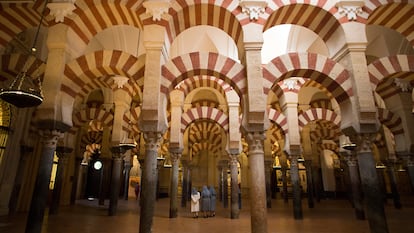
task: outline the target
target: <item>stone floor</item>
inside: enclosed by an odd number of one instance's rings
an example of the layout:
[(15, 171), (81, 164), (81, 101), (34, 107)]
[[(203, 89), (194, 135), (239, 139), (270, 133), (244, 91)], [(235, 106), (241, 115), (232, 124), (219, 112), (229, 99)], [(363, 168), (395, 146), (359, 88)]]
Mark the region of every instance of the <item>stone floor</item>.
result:
[[(267, 211), (269, 233), (369, 233), (368, 221), (355, 220), (354, 212), (348, 200), (340, 200), (326, 199), (316, 204), (314, 209), (309, 209), (305, 199), (303, 200), (304, 220), (293, 220), (292, 201), (285, 203), (279, 199), (274, 199), (272, 203), (272, 208)], [(78, 201), (76, 205), (61, 207), (59, 214), (51, 216), (45, 215), (42, 233), (138, 233), (139, 219), (139, 206), (137, 201), (132, 198), (127, 201), (123, 200), (119, 201), (117, 216), (107, 216), (107, 200), (104, 206), (99, 206), (96, 201)], [(218, 202), (216, 217), (194, 219), (189, 212), (189, 205), (185, 208), (180, 208), (178, 218), (168, 219), (169, 209), (169, 198), (162, 198), (157, 201), (153, 227), (153, 233), (213, 233), (220, 232), (225, 233), (230, 232), (245, 233), (250, 232), (250, 218), (248, 201), (244, 199), (239, 219), (229, 219), (230, 208), (222, 208), (222, 203)], [(403, 208), (398, 210), (393, 207), (391, 199), (385, 204), (389, 233), (414, 233), (414, 197), (402, 197)], [(26, 216), (24, 213), (0, 218), (0, 233), (17, 233), (24, 232)]]

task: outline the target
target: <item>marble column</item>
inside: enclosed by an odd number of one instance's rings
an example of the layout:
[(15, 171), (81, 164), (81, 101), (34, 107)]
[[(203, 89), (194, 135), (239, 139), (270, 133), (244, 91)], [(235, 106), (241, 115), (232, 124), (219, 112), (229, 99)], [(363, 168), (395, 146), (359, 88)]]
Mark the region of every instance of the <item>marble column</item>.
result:
[(117, 206), (120, 192), (121, 180), (121, 173), (122, 169), (123, 155), (126, 151), (121, 147), (117, 145), (111, 148), (112, 152), (112, 173), (111, 178), (110, 195), (108, 213), (109, 216), (113, 216), (116, 215), (117, 210)]
[(264, 155), (263, 142), (266, 136), (261, 132), (248, 132), (247, 139), (249, 147), (248, 157), (249, 161), (251, 179), (250, 177), (250, 201), (251, 223), (251, 233), (267, 233), (267, 219), (266, 196), (265, 184), (264, 163)]
[(157, 179), (156, 192), (156, 201), (157, 199), (157, 202), (160, 197), (160, 188), (159, 173), (164, 164), (165, 160), (165, 158), (163, 157), (157, 157), (157, 168), (156, 166), (157, 171), (156, 176), (157, 176), (156, 181)]
[(169, 217), (172, 218), (176, 218), (178, 215), (178, 185), (179, 165), (179, 160), (181, 156), (182, 152), (182, 149), (172, 150), (170, 148), (170, 156), (172, 164), (171, 173), (171, 181), (170, 188), (171, 192), (170, 199), (170, 206)]
[(321, 195), (322, 190), (321, 173), (321, 168), (319, 167), (314, 167), (314, 169), (312, 169), (312, 175), (314, 186), (314, 192), (316, 201), (319, 203), (321, 199), (322, 193)]
[[(13, 215), (17, 210), (17, 206), (20, 194), (20, 192), (24, 192), (23, 186), (24, 176), (24, 172), (17, 172), (14, 186), (13, 191), (12, 191), (9, 203), (9, 209), (8, 213), (9, 215)], [(17, 171), (23, 171), (26, 167), (29, 161), (28, 157), (32, 156), (33, 151), (33, 147), (29, 147), (23, 145), (20, 147), (21, 155)]]
[(303, 218), (302, 206), (301, 195), (300, 179), (299, 175), (298, 156), (299, 155), (290, 155), (290, 171), (292, 187), (293, 195), (293, 205), (294, 219), (298, 220)]
[(80, 168), (81, 170), (81, 165), (82, 158), (78, 157), (75, 157), (75, 162), (74, 169), (75, 169), (73, 178), (74, 178), (72, 185), (71, 195), (70, 200), (70, 205), (74, 205), (77, 199), (78, 195), (78, 183), (79, 177), (81, 173)]
[(141, 202), (140, 218), (139, 229), (139, 233), (151, 233), (152, 231), (153, 220), (155, 204), (156, 200), (157, 178), (157, 165), (158, 149), (159, 149), (162, 137), (161, 133), (157, 132), (144, 132), (145, 146), (146, 151), (145, 156), (144, 167), (142, 173), (142, 179)]
[(56, 148), (58, 139), (64, 135), (60, 131), (54, 130), (41, 130), (40, 133), (42, 144), (42, 148), (41, 157), (39, 163), (38, 171), (29, 211), (27, 218), (25, 233), (41, 233), (43, 220), (46, 207), (47, 203), (47, 199), (49, 194), (49, 187), (54, 155)]
[(106, 193), (107, 193), (108, 188), (108, 184), (107, 180), (108, 180), (109, 167), (110, 167), (109, 164), (108, 159), (101, 157), (102, 166), (100, 170), (100, 178), (99, 182), (100, 182), (99, 186), (98, 203), (101, 206), (105, 204)]
[(265, 159), (264, 167), (265, 171), (265, 175), (266, 191), (266, 206), (267, 208), (271, 208), (271, 177), (273, 161), (270, 159)]
[(355, 156), (353, 155), (349, 155), (345, 157), (348, 169), (349, 180), (351, 185), (351, 197), (353, 206), (355, 210), (355, 214), (356, 218), (360, 220), (364, 220), (365, 219), (365, 215), (363, 205), (361, 187), (360, 178), (358, 168), (358, 162)]
[(406, 168), (406, 171), (408, 175), (410, 181), (412, 193), (414, 193), (414, 162), (413, 158), (409, 155), (405, 155), (403, 156), (399, 156), (403, 158), (403, 161)]
[(223, 195), (222, 197), (223, 189), (222, 191), (223, 176), (222, 172), (223, 168), (220, 161), (219, 161), (217, 166), (218, 172), (218, 187), (217, 196), (219, 201), (222, 202), (223, 200)]
[(374, 159), (373, 154), (371, 150), (371, 143), (375, 138), (376, 134), (362, 134), (358, 136), (358, 142), (357, 153), (359, 169), (361, 181), (365, 204), (366, 214), (368, 220), (371, 233), (389, 233), (384, 208), (383, 197), (377, 194), (380, 192), (378, 179), (376, 171), (376, 163)]
[(231, 181), (231, 219), (238, 219), (239, 217), (239, 205), (238, 201), (239, 197), (238, 196), (239, 192), (238, 177), (238, 164), (237, 155), (231, 155), (229, 161), (230, 165)]
[(288, 203), (288, 195), (287, 178), (287, 162), (285, 158), (281, 158), (280, 160), (281, 166), (281, 170), (282, 176), (281, 174), (282, 184), (282, 190), (284, 203)]
[(379, 188), (379, 194), (382, 198), (382, 199), (385, 204), (387, 200), (386, 193), (386, 187), (384, 173), (385, 168), (383, 167), (376, 167), (377, 174), (378, 178)]
[(222, 177), (222, 192), (223, 208), (227, 208), (228, 206), (228, 174), (227, 176), (228, 161), (226, 160), (222, 160), (221, 162), (223, 167), (221, 175)]
[(181, 203), (181, 207), (186, 207), (187, 200), (188, 186), (188, 160), (181, 160), (182, 168), (182, 174), (183, 178), (182, 185), (182, 194)]
[(274, 199), (276, 198), (277, 190), (278, 189), (277, 184), (277, 173), (275, 168), (272, 168), (271, 175), (271, 198)]
[(314, 188), (312, 172), (312, 160), (305, 160), (304, 163), (304, 165), (306, 169), (307, 190), (308, 208), (314, 208)]
[(132, 167), (130, 159), (124, 159), (124, 186), (123, 184), (124, 192), (124, 200), (128, 200), (129, 192), (129, 185), (130, 171)]
[(63, 185), (65, 169), (66, 164), (67, 166), (68, 158), (68, 153), (72, 152), (72, 148), (58, 146), (56, 149), (56, 153), (58, 157), (58, 164), (55, 179), (53, 192), (52, 196), (52, 200), (49, 209), (49, 213), (50, 215), (57, 214), (59, 209), (60, 201), (61, 194)]
[(401, 209), (402, 207), (401, 201), (400, 199), (400, 195), (398, 191), (396, 178), (395, 174), (395, 170), (394, 165), (395, 167), (395, 161), (393, 160), (388, 160), (386, 164), (386, 171), (389, 179), (392, 196), (393, 200), (394, 206), (396, 209)]

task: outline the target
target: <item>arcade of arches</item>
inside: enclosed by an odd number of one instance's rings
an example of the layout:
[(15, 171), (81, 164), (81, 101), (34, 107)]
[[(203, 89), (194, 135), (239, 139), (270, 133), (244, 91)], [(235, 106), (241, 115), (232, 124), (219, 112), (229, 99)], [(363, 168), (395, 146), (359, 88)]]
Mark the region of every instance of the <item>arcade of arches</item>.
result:
[[(267, 233), (266, 209), (275, 195), (293, 199), (293, 219), (303, 219), (302, 201), (305, 197), (311, 209), (315, 200), (329, 196), (350, 198), (357, 218), (367, 218), (372, 233), (388, 232), (383, 206), (384, 196), (392, 199), (396, 208), (401, 208), (400, 194), (412, 195), (414, 182), (414, 120), (413, 116), (414, 48), (414, 0), (348, 0), (309, 1), (299, 0), (235, 0), (231, 1), (141, 0), (104, 1), (74, 0), (49, 0), (39, 32), (35, 37), (45, 1), (0, 0), (0, 82), (3, 89), (23, 70), (40, 83), (44, 101), (37, 107), (19, 108), (2, 101), (0, 105), (0, 215), (28, 211), (26, 232), (40, 232), (45, 210), (49, 208), (49, 214), (57, 213), (59, 206), (74, 204), (77, 199), (96, 198), (103, 202), (109, 199), (108, 215), (117, 215), (117, 199), (132, 193), (135, 185), (140, 184), (141, 211), (139, 233), (150, 233), (153, 222), (154, 203), (158, 197), (170, 197), (170, 218), (177, 217), (177, 207), (187, 204), (190, 188), (211, 185), (216, 187), (220, 201), (228, 201), (230, 218), (238, 219), (238, 192), (250, 200), (251, 233)], [(36, 54), (30, 56), (27, 51), (36, 37)]]

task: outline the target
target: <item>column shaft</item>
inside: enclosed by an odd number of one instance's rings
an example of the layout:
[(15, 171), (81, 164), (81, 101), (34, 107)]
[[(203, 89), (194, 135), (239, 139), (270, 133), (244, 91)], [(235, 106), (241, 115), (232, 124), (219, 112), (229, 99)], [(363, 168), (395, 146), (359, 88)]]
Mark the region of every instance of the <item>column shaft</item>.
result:
[(260, 133), (249, 133), (248, 136), (249, 150), (248, 154), (251, 178), (250, 181), (250, 195), (251, 217), (251, 233), (267, 233), (267, 219), (266, 196), (265, 184), (264, 163), (264, 154), (263, 145), (264, 135)]
[(156, 199), (157, 183), (158, 172), (157, 167), (158, 148), (160, 143), (161, 133), (149, 132), (144, 133), (146, 151), (145, 155), (144, 166), (142, 173), (142, 178), (141, 201), (140, 219), (139, 230), (140, 233), (152, 233), (153, 218)]
[(130, 171), (132, 166), (130, 161), (125, 161), (124, 169), (125, 173), (124, 174), (124, 194), (124, 200), (128, 200), (129, 192), (129, 185)]
[(370, 228), (370, 233), (388, 233), (388, 227), (387, 223), (384, 208), (383, 197), (377, 194), (380, 193), (378, 179), (376, 169), (376, 165), (371, 149), (371, 138), (376, 136), (366, 135), (359, 136), (360, 142), (357, 153), (361, 182), (363, 189), (364, 196), (366, 207), (366, 212)]
[(55, 131), (41, 131), (43, 143), (42, 154), (39, 162), (39, 166), (32, 198), (27, 220), (25, 233), (39, 233), (41, 232), (44, 215), (47, 203), (47, 199), (49, 192), (49, 186), (54, 154), (58, 138), (62, 136), (59, 132)]
[(387, 164), (386, 170), (389, 178), (392, 195), (394, 206), (395, 208), (399, 209), (402, 207), (399, 193), (398, 191), (396, 179), (394, 165), (395, 163), (391, 161), (388, 161)]
[(181, 207), (186, 207), (187, 200), (188, 178), (188, 162), (186, 160), (182, 160), (182, 174), (183, 178), (182, 185), (182, 194), (181, 203)]
[(110, 195), (108, 214), (109, 216), (113, 216), (116, 215), (117, 209), (118, 200), (120, 191), (121, 182), (121, 178), (122, 160), (121, 154), (117, 154), (115, 153), (113, 157), (112, 172), (111, 180)]
[(303, 219), (302, 205), (301, 202), (301, 191), (299, 175), (299, 171), (298, 162), (297, 160), (298, 156), (294, 155), (292, 155), (290, 159), (290, 168), (291, 180), (293, 192), (293, 204), (294, 218), (297, 219)]
[(64, 154), (60, 153), (58, 153), (58, 157), (59, 157), (57, 169), (55, 179), (53, 192), (52, 196), (52, 200), (49, 209), (49, 213), (50, 215), (57, 214), (59, 209), (61, 193), (63, 185), (63, 180), (65, 168), (65, 166), (67, 162), (67, 158)]
[(266, 193), (266, 204), (267, 208), (271, 208), (271, 178), (272, 160), (265, 160), (265, 175)]
[(226, 164), (222, 170), (222, 193), (223, 207), (226, 208), (228, 207), (228, 179), (227, 166), (227, 162)]
[(231, 219), (238, 219), (239, 217), (239, 205), (238, 198), (239, 200), (238, 193), (239, 195), (238, 175), (238, 166), (237, 168), (238, 162), (236, 156), (231, 156), (230, 162), (231, 180)]
[(170, 202), (170, 208), (169, 217), (172, 218), (176, 218), (178, 215), (178, 184), (179, 164), (179, 158), (181, 154), (172, 153), (170, 154), (172, 163), (171, 174), (171, 183), (170, 187), (171, 191)]
[(307, 189), (308, 207), (310, 208), (314, 208), (314, 187), (312, 173), (312, 160), (305, 160), (306, 174), (307, 185)]
[(347, 161), (349, 178), (351, 185), (351, 196), (353, 204), (353, 205), (355, 209), (356, 218), (360, 220), (364, 220), (365, 219), (365, 215), (363, 206), (362, 197), (360, 178), (359, 174), (357, 161), (356, 158), (347, 158)]

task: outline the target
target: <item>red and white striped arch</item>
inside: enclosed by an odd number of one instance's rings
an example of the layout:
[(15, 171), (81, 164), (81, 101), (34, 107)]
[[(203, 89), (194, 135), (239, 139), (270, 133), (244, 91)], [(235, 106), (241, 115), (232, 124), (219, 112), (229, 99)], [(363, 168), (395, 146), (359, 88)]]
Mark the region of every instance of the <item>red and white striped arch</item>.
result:
[[(292, 24), (305, 27), (311, 30), (321, 37), (321, 39), (325, 41), (329, 40), (336, 30), (340, 29), (340, 24), (348, 21), (347, 17), (339, 14), (334, 1), (320, 1), (298, 0), (283, 1), (279, 0), (275, 0), (269, 3), (269, 7), (265, 10), (270, 15), (266, 21), (264, 27), (264, 31), (274, 26), (284, 24)], [(362, 19), (358, 19), (358, 21), (363, 21)]]
[(365, 10), (370, 13), (369, 18), (368, 16), (367, 24), (372, 25), (378, 25), (386, 27), (394, 30), (405, 36), (412, 46), (414, 46), (414, 3), (408, 4), (407, 1), (376, 0), (372, 0), (370, 1), (366, 1), (366, 5)]
[(171, 42), (183, 31), (193, 26), (206, 25), (212, 26), (220, 29), (227, 33), (235, 42), (238, 48), (239, 55), (243, 54), (243, 35), (242, 26), (239, 18), (247, 18), (247, 16), (241, 13), (241, 9), (239, 8), (238, 1), (206, 0), (196, 1), (197, 2), (191, 1), (180, 0), (176, 1), (172, 1), (172, 6), (169, 10), (170, 17), (168, 21), (163, 19), (155, 23), (150, 16), (141, 15), (143, 24), (152, 24), (156, 23), (165, 27), (167, 31), (169, 40)]
[(220, 153), (221, 149), (221, 147), (217, 144), (215, 144), (207, 142), (200, 142), (202, 143), (197, 143), (192, 146), (192, 151), (193, 155), (195, 155), (199, 153), (201, 151), (206, 150), (210, 153), (212, 154), (216, 154)]
[[(334, 127), (332, 127), (332, 122), (324, 121), (323, 120), (322, 123), (323, 127), (318, 127), (313, 131), (310, 133), (310, 137), (312, 141), (319, 141), (320, 139), (331, 140), (337, 140), (341, 134), (341, 132), (334, 124)], [(320, 119), (318, 122), (319, 124), (321, 121)]]
[(395, 135), (402, 134), (404, 133), (404, 129), (402, 125), (402, 121), (400, 117), (392, 112), (386, 109), (380, 108), (378, 108), (378, 118), (380, 122), (384, 125)]
[(339, 152), (339, 148), (338, 144), (330, 142), (324, 142), (326, 143), (321, 143), (319, 149), (322, 150), (329, 150), (337, 153)]
[(129, 54), (119, 51), (98, 51), (78, 58), (65, 65), (64, 76), (62, 84), (61, 91), (72, 98), (74, 98), (78, 95), (81, 97), (85, 97), (89, 92), (91, 90), (102, 85), (97, 78), (104, 77), (107, 87), (116, 88), (116, 86), (111, 78), (112, 76), (117, 75), (125, 76), (130, 78), (129, 85), (124, 85), (123, 89), (133, 96), (138, 93), (138, 89), (142, 89), (144, 81), (144, 67), (145, 63), (144, 59), (139, 59)]
[(204, 75), (213, 76), (224, 81), (224, 82), (228, 84), (241, 96), (247, 91), (247, 84), (244, 67), (235, 61), (227, 57), (214, 53), (205, 53), (195, 52), (193, 53), (185, 54), (174, 58), (164, 65), (162, 67), (161, 93), (165, 94), (167, 96), (176, 86), (180, 82), (194, 76)]
[[(39, 23), (45, 0), (40, 1), (36, 1), (29, 3), (23, 3), (19, 4), (11, 3), (10, 4), (4, 3), (1, 4), (0, 13), (0, 47), (5, 47), (17, 34), (30, 28), (37, 27)], [(43, 21), (43, 25), (47, 25), (47, 20)]]
[(229, 127), (229, 119), (227, 115), (223, 112), (215, 108), (211, 108), (206, 106), (201, 106), (203, 107), (193, 108), (189, 109), (188, 111), (182, 114), (181, 121), (181, 131), (184, 133), (185, 130), (190, 124), (196, 120), (203, 119), (208, 119), (213, 121), (216, 122), (227, 132)]
[(225, 96), (225, 92), (227, 92), (231, 90), (231, 86), (227, 83), (220, 79), (213, 76), (199, 75), (201, 76), (193, 76), (186, 79), (179, 83), (179, 87), (178, 89), (183, 92), (185, 96), (189, 94), (192, 91), (198, 88), (203, 87), (210, 87), (217, 90), (218, 91), (224, 96)]
[(341, 119), (339, 115), (332, 111), (327, 109), (317, 108), (313, 108), (303, 112), (303, 113), (298, 115), (298, 122), (300, 130), (310, 122), (320, 120), (324, 120), (332, 122), (338, 129), (341, 123)]
[(388, 77), (396, 73), (403, 72), (414, 72), (414, 55), (395, 55), (381, 58), (369, 64), (368, 68), (369, 76), (373, 90), (376, 90), (377, 86), (381, 83), (383, 79)]
[(287, 120), (286, 116), (282, 113), (276, 110), (277, 109), (270, 108), (269, 110), (268, 119), (277, 124), (286, 136), (287, 133), (288, 135), (288, 129)]
[(74, 132), (85, 124), (91, 122), (89, 121), (99, 122), (102, 126), (107, 127), (112, 127), (113, 121), (113, 113), (110, 111), (100, 108), (86, 108), (82, 110), (77, 112), (73, 115), (73, 126), (70, 131)]
[(71, 16), (66, 18), (63, 23), (67, 25), (79, 38), (79, 41), (83, 41), (85, 47), (93, 37), (98, 33), (110, 27), (118, 25), (129, 25), (141, 29), (142, 27), (137, 13), (142, 13), (146, 10), (141, 6), (143, 1), (136, 1), (132, 0), (122, 1), (117, 1), (110, 3), (107, 1), (98, 2), (85, 0), (81, 1), (76, 2), (77, 7)]
[(14, 79), (17, 73), (21, 71), (27, 61), (26, 68), (27, 66), (27, 74), (31, 76), (34, 80), (39, 77), (43, 77), (46, 64), (41, 60), (34, 57), (21, 54), (7, 54), (0, 56), (0, 82), (5, 81), (10, 79)]
[(266, 95), (272, 87), (281, 80), (292, 77), (301, 77), (308, 78), (320, 84), (327, 89), (337, 101), (339, 104), (347, 100), (353, 95), (352, 86), (348, 71), (340, 64), (329, 58), (319, 54), (309, 53), (289, 53), (275, 58), (271, 61), (263, 68), (264, 86), (264, 91)]

